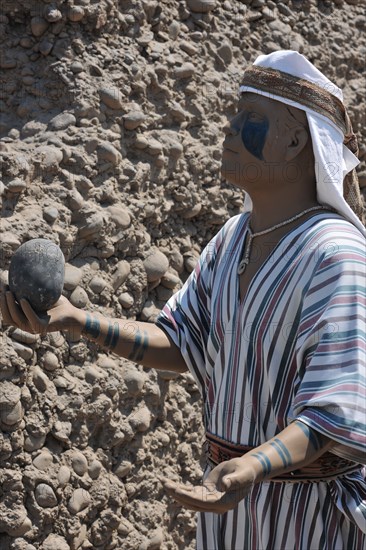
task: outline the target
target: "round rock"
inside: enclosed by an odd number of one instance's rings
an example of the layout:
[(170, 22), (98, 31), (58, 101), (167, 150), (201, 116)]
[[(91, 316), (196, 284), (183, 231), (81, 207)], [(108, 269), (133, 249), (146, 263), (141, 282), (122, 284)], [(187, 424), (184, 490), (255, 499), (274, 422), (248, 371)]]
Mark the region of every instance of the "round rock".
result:
[(153, 282), (158, 280), (165, 274), (169, 267), (169, 261), (167, 257), (163, 253), (156, 249), (153, 249), (150, 255), (145, 259), (144, 264), (148, 282)]
[(89, 506), (91, 502), (91, 498), (89, 492), (81, 488), (77, 488), (73, 493), (68, 503), (68, 509), (72, 514), (76, 514), (84, 509)]
[(51, 534), (47, 536), (47, 537), (43, 542), (42, 546), (42, 550), (70, 550), (70, 547), (64, 538), (56, 534)]
[(82, 308), (86, 306), (89, 300), (88, 296), (86, 292), (82, 287), (79, 286), (75, 288), (70, 296), (70, 301), (74, 306), (78, 308)]
[(189, 9), (193, 12), (198, 13), (207, 13), (213, 10), (216, 6), (216, 0), (187, 0), (187, 5)]
[(59, 365), (59, 360), (57, 356), (51, 351), (46, 351), (42, 358), (42, 362), (44, 369), (51, 372), (57, 369)]
[(88, 467), (87, 459), (86, 458), (82, 453), (78, 451), (74, 451), (72, 455), (71, 462), (73, 469), (79, 476), (83, 476), (87, 471)]
[(56, 244), (49, 240), (45, 239), (32, 239), (19, 247), (16, 251), (12, 258), (9, 269), (9, 285), (10, 289), (15, 295), (18, 301), (23, 298), (27, 299), (33, 308), (37, 311), (46, 311), (50, 308), (57, 302), (61, 295), (63, 287), (65, 259), (61, 250)]
[(51, 486), (44, 483), (40, 483), (35, 490), (35, 497), (38, 504), (42, 507), (52, 507), (56, 506), (58, 502), (55, 494)]
[(117, 110), (123, 108), (124, 99), (122, 93), (116, 88), (112, 88), (104, 87), (99, 89), (100, 98), (105, 105), (112, 109)]

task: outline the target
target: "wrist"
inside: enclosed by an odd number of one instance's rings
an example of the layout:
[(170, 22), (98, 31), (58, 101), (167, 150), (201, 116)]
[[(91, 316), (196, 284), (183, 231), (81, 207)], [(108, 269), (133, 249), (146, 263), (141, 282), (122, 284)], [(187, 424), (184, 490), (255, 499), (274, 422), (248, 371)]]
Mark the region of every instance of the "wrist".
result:
[(83, 310), (74, 307), (72, 311), (69, 316), (67, 329), (69, 333), (73, 332), (72, 333), (80, 336), (85, 326), (86, 314)]
[(245, 468), (250, 471), (250, 475), (252, 480), (252, 484), (254, 485), (264, 480), (265, 475), (261, 463), (253, 456), (246, 454), (240, 458), (240, 460)]

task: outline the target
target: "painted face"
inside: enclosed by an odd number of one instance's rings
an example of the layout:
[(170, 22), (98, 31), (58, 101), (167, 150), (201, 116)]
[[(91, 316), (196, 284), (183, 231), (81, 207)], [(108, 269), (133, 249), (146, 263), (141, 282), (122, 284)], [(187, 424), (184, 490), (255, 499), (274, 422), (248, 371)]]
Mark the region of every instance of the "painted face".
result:
[(241, 130), (241, 139), (247, 151), (260, 160), (264, 160), (263, 155), (263, 149), (269, 127), (269, 122), (266, 116), (255, 112), (245, 111), (244, 114), (244, 121)]

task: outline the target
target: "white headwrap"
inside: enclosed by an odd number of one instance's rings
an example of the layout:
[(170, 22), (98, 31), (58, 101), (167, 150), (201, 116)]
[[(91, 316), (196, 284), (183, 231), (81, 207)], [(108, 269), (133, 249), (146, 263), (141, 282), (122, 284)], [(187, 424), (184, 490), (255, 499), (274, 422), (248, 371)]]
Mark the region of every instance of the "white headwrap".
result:
[[(366, 231), (361, 221), (347, 203), (343, 195), (343, 183), (345, 175), (355, 168), (359, 163), (358, 158), (343, 144), (344, 135), (341, 129), (327, 117), (316, 112), (307, 106), (287, 98), (249, 86), (240, 86), (240, 92), (253, 92), (300, 109), (306, 112), (307, 118), (312, 139), (313, 150), (315, 159), (315, 169), (317, 189), (317, 198), (320, 204), (331, 206), (352, 223), (366, 236)], [(343, 103), (343, 96), (342, 91), (320, 72), (317, 68), (298, 52), (285, 50), (272, 53), (268, 55), (260, 55), (252, 65), (280, 71), (311, 82), (336, 97)], [(246, 210), (252, 210), (252, 204), (249, 196), (247, 196), (244, 206)]]

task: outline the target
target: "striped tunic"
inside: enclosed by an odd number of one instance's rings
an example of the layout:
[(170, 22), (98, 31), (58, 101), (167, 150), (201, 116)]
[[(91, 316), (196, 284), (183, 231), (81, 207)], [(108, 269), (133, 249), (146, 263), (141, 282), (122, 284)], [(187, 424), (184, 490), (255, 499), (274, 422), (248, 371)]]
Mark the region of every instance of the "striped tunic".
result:
[[(195, 269), (182, 289), (169, 300), (158, 319), (158, 325), (167, 332), (179, 348), (200, 389), (204, 404), (204, 422), (206, 430), (231, 442), (256, 447), (272, 438), (297, 418), (337, 442), (331, 453), (362, 464), (366, 463), (366, 429), (365, 241), (356, 228), (338, 214), (317, 213), (283, 237), (252, 280), (244, 300), (240, 300), (237, 270), (247, 230), (248, 214), (241, 214), (230, 219), (204, 250)], [(201, 550), (366, 550), (366, 469), (361, 467), (357, 471), (327, 482), (296, 483), (263, 482), (254, 486), (250, 494), (233, 510), (225, 514), (199, 513), (196, 546)]]

